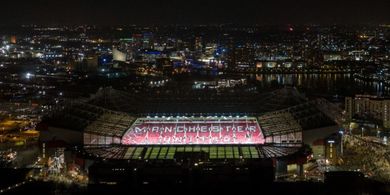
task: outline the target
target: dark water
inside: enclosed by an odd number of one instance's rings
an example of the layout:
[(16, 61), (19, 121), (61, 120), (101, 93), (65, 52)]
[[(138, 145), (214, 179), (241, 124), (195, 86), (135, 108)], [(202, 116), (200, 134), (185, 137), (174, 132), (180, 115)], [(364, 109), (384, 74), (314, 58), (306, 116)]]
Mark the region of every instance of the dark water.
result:
[(353, 78), (351, 74), (258, 74), (254, 75), (250, 75), (251, 78), (260, 81), (260, 85), (264, 87), (275, 86), (291, 85), (296, 87), (302, 92), (308, 95), (329, 96), (350, 96), (356, 94), (366, 94), (384, 96), (389, 95), (390, 89), (386, 87), (381, 83), (375, 82), (363, 82)]

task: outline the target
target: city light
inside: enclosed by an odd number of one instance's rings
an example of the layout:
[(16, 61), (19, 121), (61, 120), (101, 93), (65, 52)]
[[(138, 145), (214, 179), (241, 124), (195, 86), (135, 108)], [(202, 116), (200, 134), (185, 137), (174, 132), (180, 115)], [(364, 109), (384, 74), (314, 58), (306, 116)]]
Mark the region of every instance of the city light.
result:
[(31, 77), (31, 73), (26, 73), (26, 76), (24, 76), (28, 79), (32, 78)]
[[(389, 25), (378, 25), (378, 21), (386, 24), (387, 5), (375, 2), (364, 3), (365, 10), (356, 14), (351, 3), (337, 4), (338, 13), (327, 13), (335, 6), (327, 1), (317, 6), (301, 2), (253, 2), (241, 7), (229, 3), (209, 4), (214, 11), (198, 9), (206, 6), (201, 3), (171, 2), (161, 7), (154, 3), (111, 2), (103, 4), (81, 1), (75, 6), (68, 2), (61, 3), (61, 9), (69, 11), (66, 18), (58, 18), (58, 5), (45, 4), (45, 10), (38, 9), (33, 2), (26, 2), (21, 6), (10, 0), (6, 7), (0, 37), (0, 169), (6, 174), (0, 175), (0, 193), (25, 192), (44, 184), (41, 194), (69, 192), (88, 193), (112, 188), (119, 192), (165, 191), (174, 192), (176, 188), (186, 192), (196, 189), (206, 192), (209, 185), (223, 195), (224, 189), (216, 186), (231, 186), (228, 191), (254, 191), (243, 184), (279, 194), (296, 193), (295, 189), (302, 194), (328, 193), (377, 194), (387, 189), (390, 182), (390, 149), (387, 144), (390, 127), (390, 75), (389, 50), (390, 36)], [(263, 18), (256, 25), (253, 18)], [(294, 17), (287, 16), (293, 7)], [(233, 16), (229, 20), (222, 11)]]

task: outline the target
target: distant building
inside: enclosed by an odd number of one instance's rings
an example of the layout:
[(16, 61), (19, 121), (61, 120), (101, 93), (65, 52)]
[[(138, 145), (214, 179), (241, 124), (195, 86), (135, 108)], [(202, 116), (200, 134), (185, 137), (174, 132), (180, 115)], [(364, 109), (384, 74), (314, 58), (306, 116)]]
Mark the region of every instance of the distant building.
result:
[(329, 52), (324, 54), (323, 55), (324, 61), (339, 61), (343, 59), (341, 54), (336, 52)]
[(12, 35), (10, 38), (10, 43), (12, 44), (16, 44), (17, 40), (17, 39), (15, 35)]
[(230, 36), (226, 37), (226, 42), (227, 54), (227, 58), (226, 60), (228, 68), (234, 69), (235, 67), (236, 69), (236, 61), (235, 42), (234, 37)]
[(254, 67), (255, 63), (254, 60), (255, 52), (254, 54), (254, 49), (250, 47), (245, 46), (243, 47), (239, 47), (235, 48), (235, 65), (239, 67), (246, 68)]
[(326, 139), (325, 140), (324, 156), (328, 161), (328, 163), (334, 164), (338, 162), (341, 151), (340, 142), (340, 136), (337, 135), (339, 134), (335, 134), (330, 136)]
[(196, 37), (195, 38), (195, 43), (194, 48), (196, 52), (202, 53), (203, 49), (202, 37), (200, 36)]
[(120, 51), (116, 48), (113, 48), (113, 59), (114, 61), (118, 61), (125, 62), (126, 60), (126, 53)]
[(84, 58), (86, 59), (87, 67), (88, 72), (93, 72), (98, 70), (98, 60), (99, 56), (95, 55), (91, 55), (91, 56), (86, 57), (88, 58)]
[(345, 102), (346, 118), (349, 120), (353, 119), (356, 116), (368, 116), (375, 119), (379, 120), (383, 122), (383, 127), (386, 128), (390, 128), (390, 116), (389, 112), (390, 106), (390, 99), (367, 95), (357, 95), (354, 97), (346, 97)]
[(149, 32), (145, 32), (144, 34), (143, 32), (143, 43), (142, 47), (146, 49), (152, 49), (154, 41), (153, 42), (154, 38), (153, 33)]
[(364, 50), (353, 50), (355, 51), (350, 51), (348, 54), (348, 55), (351, 61), (352, 60), (357, 61), (361, 61), (368, 60), (369, 56), (369, 52)]

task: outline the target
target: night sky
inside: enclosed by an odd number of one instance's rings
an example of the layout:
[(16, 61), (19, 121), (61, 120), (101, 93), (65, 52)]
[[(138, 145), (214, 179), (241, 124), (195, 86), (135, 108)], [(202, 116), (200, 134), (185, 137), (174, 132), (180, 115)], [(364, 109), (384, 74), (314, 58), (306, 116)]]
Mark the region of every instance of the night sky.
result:
[(1, 2), (1, 24), (28, 24), (32, 23), (45, 24), (103, 24), (107, 25), (114, 24), (210, 24), (223, 23), (246, 24), (356, 24), (377, 24), (390, 23), (390, 0), (224, 0), (142, 0), (39, 0), (7, 0)]

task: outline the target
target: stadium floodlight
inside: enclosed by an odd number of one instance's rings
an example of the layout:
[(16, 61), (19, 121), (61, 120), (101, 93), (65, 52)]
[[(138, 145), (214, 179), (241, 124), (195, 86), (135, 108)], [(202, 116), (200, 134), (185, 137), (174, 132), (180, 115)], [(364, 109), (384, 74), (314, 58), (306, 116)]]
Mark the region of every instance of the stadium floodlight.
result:
[(157, 114), (154, 118), (158, 118)]
[(239, 118), (239, 115), (237, 115), (236, 118)]

